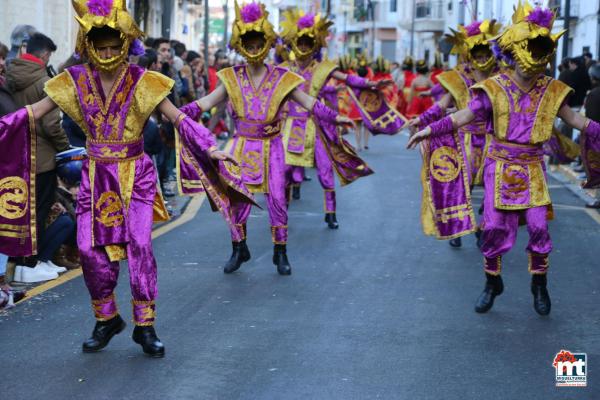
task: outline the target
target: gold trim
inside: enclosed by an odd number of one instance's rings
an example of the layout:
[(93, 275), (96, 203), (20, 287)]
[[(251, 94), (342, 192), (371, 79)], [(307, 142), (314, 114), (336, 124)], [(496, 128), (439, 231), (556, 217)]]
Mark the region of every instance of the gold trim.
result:
[(36, 190), (37, 156), (37, 139), (36, 126), (34, 114), (31, 106), (27, 105), (26, 108), (28, 115), (28, 119), (30, 135), (30, 166), (29, 177), (30, 183), (29, 194), (30, 216), (30, 228), (32, 251), (32, 255), (37, 255), (37, 217), (36, 212), (37, 208), (36, 203)]
[[(270, 121), (276, 118), (282, 103), (289, 94), (301, 84), (306, 81), (302, 77), (288, 70), (284, 70), (285, 72), (278, 82), (270, 101), (266, 119)], [(278, 68), (277, 66), (274, 70)]]
[(458, 71), (450, 70), (438, 75), (437, 78), (442, 87), (451, 94), (459, 110), (466, 108), (471, 97), (469, 91), (468, 85), (465, 81), (463, 77)]
[(495, 136), (502, 140), (506, 140), (508, 125), (510, 114), (510, 102), (507, 94), (500, 83), (497, 81), (498, 77), (491, 77), (473, 86), (474, 89), (481, 89), (486, 93), (493, 107), (493, 119)]
[(129, 70), (129, 65), (124, 65), (118, 75), (107, 97), (105, 92), (106, 97), (104, 101), (101, 96), (90, 66), (86, 63), (84, 66), (91, 89), (94, 96), (102, 114), (106, 117), (108, 113), (108, 109), (110, 106), (117, 91)]
[(245, 118), (245, 111), (243, 98), (243, 94), (240, 87), (236, 74), (233, 67), (229, 67), (221, 70), (217, 72), (217, 76), (226, 89), (228, 96), (238, 117)]
[(537, 109), (536, 116), (532, 130), (530, 142), (533, 144), (546, 142), (551, 138), (554, 122), (561, 106), (568, 95), (574, 90), (562, 82), (557, 80), (552, 80), (544, 93)]

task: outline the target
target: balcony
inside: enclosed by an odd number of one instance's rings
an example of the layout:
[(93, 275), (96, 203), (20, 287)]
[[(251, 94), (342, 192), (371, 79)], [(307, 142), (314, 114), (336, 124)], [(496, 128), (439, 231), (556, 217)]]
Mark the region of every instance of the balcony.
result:
[[(443, 32), (445, 27), (445, 22), (444, 7), (447, 2), (443, 1), (431, 1), (417, 0), (415, 3), (415, 11), (414, 30), (417, 32)], [(401, 27), (407, 30), (411, 30), (412, 26), (412, 21), (409, 19), (405, 19), (400, 22)]]

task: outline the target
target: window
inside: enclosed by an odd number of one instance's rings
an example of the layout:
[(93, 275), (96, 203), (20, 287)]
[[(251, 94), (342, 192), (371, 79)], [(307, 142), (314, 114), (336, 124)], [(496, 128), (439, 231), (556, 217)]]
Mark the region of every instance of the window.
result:
[(390, 12), (397, 12), (397, 0), (390, 0)]

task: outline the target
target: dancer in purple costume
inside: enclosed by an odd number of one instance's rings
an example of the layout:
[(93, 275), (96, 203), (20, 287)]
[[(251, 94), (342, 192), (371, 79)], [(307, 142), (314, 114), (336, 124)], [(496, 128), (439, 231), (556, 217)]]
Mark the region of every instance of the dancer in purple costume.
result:
[(552, 247), (547, 222), (551, 213), (551, 203), (545, 173), (543, 144), (551, 138), (553, 125), (556, 115), (572, 127), (584, 132), (591, 147), (599, 145), (600, 124), (572, 111), (565, 102), (572, 89), (560, 82), (544, 75), (545, 68), (554, 56), (558, 39), (564, 32), (551, 34), (555, 14), (550, 10), (519, 3), (513, 16), (512, 25), (499, 36), (498, 44), (504, 56), (514, 63), (514, 72), (503, 73), (474, 85), (477, 92), (467, 107), (428, 126), (411, 137), (407, 147), (412, 148), (425, 138), (445, 137), (475, 119), (486, 120), (494, 134), (485, 162), (483, 176), (485, 191), (482, 247), (486, 285), (475, 305), (475, 312), (484, 313), (492, 308), (495, 297), (504, 292), (501, 276), (502, 256), (514, 246), (520, 218), (525, 220), (529, 234), (528, 252), (534, 308), (539, 315), (550, 314), (551, 303), (547, 288), (548, 257)]

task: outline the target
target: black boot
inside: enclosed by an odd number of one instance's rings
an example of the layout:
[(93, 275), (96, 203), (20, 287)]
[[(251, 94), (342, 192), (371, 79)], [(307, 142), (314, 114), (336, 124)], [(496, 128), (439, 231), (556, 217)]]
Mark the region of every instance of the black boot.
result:
[(165, 351), (164, 346), (157, 336), (153, 326), (135, 326), (132, 336), (133, 341), (141, 345), (144, 353), (152, 357), (160, 358), (164, 357)]
[(298, 185), (294, 185), (292, 188), (292, 198), (296, 200), (298, 200), (301, 198), (300, 191), (300, 186)]
[(531, 287), (531, 291), (533, 295), (534, 300), (533, 301), (534, 308), (537, 313), (543, 316), (545, 316), (549, 314), (551, 310), (551, 303), (549, 295), (547, 288), (547, 278), (545, 274), (534, 274), (532, 277)]
[(286, 244), (275, 244), (274, 246), (273, 263), (277, 268), (278, 273), (281, 275), (291, 275), (292, 270), (286, 254)]
[(233, 250), (230, 258), (226, 264), (224, 268), (224, 273), (228, 274), (232, 273), (240, 268), (242, 263), (250, 260), (251, 256), (245, 240), (238, 242), (232, 242), (232, 246)]
[(98, 352), (108, 345), (113, 336), (121, 332), (125, 329), (126, 325), (122, 318), (118, 315), (107, 321), (97, 321), (91, 337), (85, 341), (82, 346), (82, 351), (87, 353), (94, 352)]
[(450, 239), (449, 241), (449, 245), (452, 247), (456, 248), (460, 248), (462, 245), (462, 241), (461, 237), (456, 237), (458, 238)]
[(502, 294), (504, 288), (502, 279), (500, 275), (493, 275), (486, 273), (486, 284), (484, 290), (476, 301), (475, 310), (478, 313), (485, 313), (491, 309), (493, 305), (495, 297)]
[(325, 214), (325, 221), (328, 225), (328, 228), (331, 229), (338, 229), (339, 227), (339, 225), (336, 218), (336, 214), (334, 213), (329, 213)]

